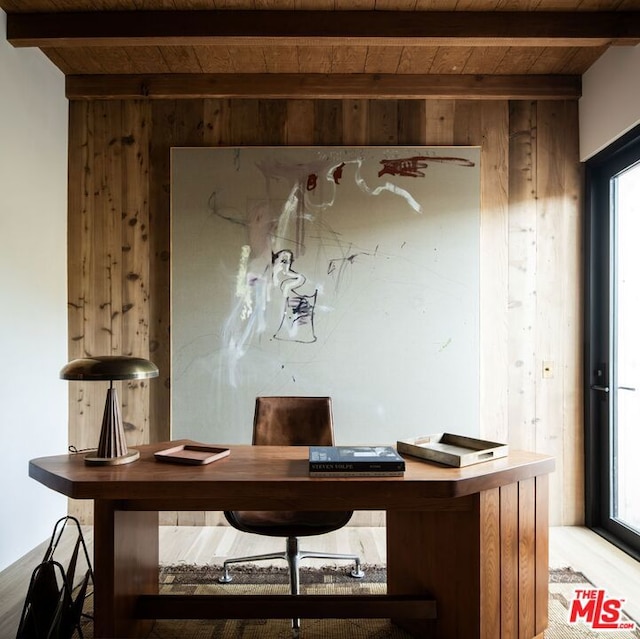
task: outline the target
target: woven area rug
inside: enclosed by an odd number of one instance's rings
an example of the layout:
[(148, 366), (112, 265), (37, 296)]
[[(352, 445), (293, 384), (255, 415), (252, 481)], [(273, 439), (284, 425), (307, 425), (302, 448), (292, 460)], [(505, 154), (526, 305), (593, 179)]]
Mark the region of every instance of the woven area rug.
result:
[[(288, 577), (285, 569), (275, 568), (235, 567), (233, 583), (223, 585), (216, 582), (221, 572), (219, 567), (170, 566), (160, 570), (160, 593), (172, 594), (284, 594), (288, 592)], [(154, 639), (292, 639), (290, 620), (259, 620), (162, 620), (157, 622), (150, 636)], [(634, 630), (594, 631), (583, 623), (568, 624), (569, 607), (575, 590), (595, 587), (581, 574), (570, 569), (550, 571), (549, 626), (544, 639), (640, 639), (638, 625)], [(386, 576), (384, 568), (379, 566), (365, 566), (366, 576), (364, 580), (354, 580), (344, 571), (333, 569), (301, 569), (301, 592), (311, 594), (384, 594), (386, 590)], [(409, 635), (386, 620), (343, 619), (339, 620), (324, 620), (304, 619), (301, 623), (301, 639), (409, 639)], [(83, 634), (86, 639), (93, 638), (91, 622), (83, 625)]]

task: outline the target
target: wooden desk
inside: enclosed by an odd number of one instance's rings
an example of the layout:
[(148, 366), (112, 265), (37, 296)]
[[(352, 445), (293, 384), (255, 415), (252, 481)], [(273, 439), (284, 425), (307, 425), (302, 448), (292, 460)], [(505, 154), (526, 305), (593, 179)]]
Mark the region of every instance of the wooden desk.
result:
[[(156, 618), (388, 617), (418, 637), (435, 637), (439, 639), (473, 639), (540, 638), (547, 625), (548, 585), (548, 474), (554, 470), (553, 458), (528, 452), (512, 452), (509, 457), (460, 469), (441, 467), (407, 457), (405, 477), (363, 478), (309, 478), (307, 467), (308, 448), (233, 446), (229, 457), (202, 467), (156, 463), (152, 452), (168, 447), (166, 443), (139, 447), (141, 460), (122, 466), (86, 467), (81, 454), (46, 457), (30, 461), (29, 476), (72, 499), (94, 499), (95, 638), (145, 636)], [(158, 511), (167, 510), (387, 510), (387, 596), (324, 599), (286, 596), (237, 601), (224, 595), (216, 597), (158, 595)]]

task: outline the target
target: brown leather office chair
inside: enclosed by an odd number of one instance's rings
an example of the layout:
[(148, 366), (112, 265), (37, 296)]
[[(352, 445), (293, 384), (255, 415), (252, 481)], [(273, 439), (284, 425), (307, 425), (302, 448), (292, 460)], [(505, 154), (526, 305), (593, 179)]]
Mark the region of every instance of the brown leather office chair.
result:
[[(350, 573), (352, 577), (359, 578), (364, 577), (358, 555), (305, 551), (299, 548), (298, 537), (318, 535), (336, 530), (347, 524), (352, 515), (353, 511), (312, 511), (304, 512), (282, 511), (225, 511), (225, 517), (232, 526), (241, 531), (263, 535), (286, 538), (286, 549), (282, 552), (234, 558), (225, 561), (223, 567), (224, 573), (218, 580), (223, 584), (232, 581), (228, 564), (273, 559), (286, 559), (289, 569), (291, 594), (299, 594), (299, 561), (305, 558), (322, 558), (354, 561), (355, 567)], [(325, 446), (334, 445), (331, 397), (257, 397), (255, 408), (253, 438), (252, 445), (292, 445), (297, 446), (320, 445)], [(299, 626), (299, 620), (293, 619), (294, 632)]]

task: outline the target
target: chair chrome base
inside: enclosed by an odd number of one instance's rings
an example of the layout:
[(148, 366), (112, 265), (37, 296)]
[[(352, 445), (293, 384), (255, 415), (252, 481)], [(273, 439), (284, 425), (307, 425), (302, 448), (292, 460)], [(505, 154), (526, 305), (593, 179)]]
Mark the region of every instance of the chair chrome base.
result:
[[(361, 561), (359, 556), (350, 554), (341, 554), (300, 550), (297, 537), (288, 537), (286, 545), (286, 550), (282, 552), (272, 553), (228, 559), (223, 563), (223, 573), (217, 580), (221, 583), (230, 583), (233, 579), (229, 572), (229, 564), (235, 563), (259, 561), (273, 559), (281, 559), (288, 562), (291, 594), (299, 595), (299, 563), (301, 559), (312, 558), (346, 560), (353, 561), (355, 565), (354, 569), (350, 572), (350, 576), (357, 579), (363, 578), (365, 574), (361, 568)], [(299, 634), (300, 619), (292, 619), (292, 627), (295, 638)]]
[(343, 554), (309, 551), (300, 550), (298, 546), (298, 540), (296, 537), (287, 538), (286, 551), (227, 559), (223, 564), (223, 573), (218, 580), (221, 583), (230, 583), (233, 579), (229, 572), (229, 565), (233, 563), (240, 563), (276, 559), (286, 560), (288, 564), (290, 576), (291, 594), (299, 594), (299, 564), (300, 560), (308, 558), (330, 559), (345, 560), (353, 561), (355, 565), (354, 569), (350, 572), (350, 576), (358, 579), (363, 578), (365, 574), (361, 568), (361, 561), (359, 556), (351, 554)]

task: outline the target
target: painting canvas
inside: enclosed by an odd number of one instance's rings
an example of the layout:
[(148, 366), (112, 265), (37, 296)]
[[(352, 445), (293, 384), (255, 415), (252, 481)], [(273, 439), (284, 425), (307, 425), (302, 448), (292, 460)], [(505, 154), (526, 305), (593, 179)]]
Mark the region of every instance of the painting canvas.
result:
[(337, 444), (395, 443), (396, 439), (443, 431), (478, 435), (480, 149), (473, 147), (304, 147), (249, 147), (245, 148), (178, 148), (172, 150), (172, 320), (172, 437), (219, 443), (250, 443), (255, 396), (263, 395), (332, 396)]

